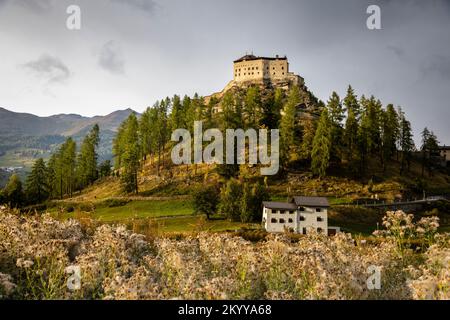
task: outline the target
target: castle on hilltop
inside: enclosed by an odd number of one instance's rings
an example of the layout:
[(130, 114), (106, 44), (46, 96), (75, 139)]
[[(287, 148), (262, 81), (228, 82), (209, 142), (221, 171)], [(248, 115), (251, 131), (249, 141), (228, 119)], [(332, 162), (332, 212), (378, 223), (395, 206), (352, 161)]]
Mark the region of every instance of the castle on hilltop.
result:
[(246, 55), (233, 62), (234, 81), (235, 84), (252, 82), (250, 83), (258, 83), (260, 82), (268, 84), (270, 83), (274, 84), (288, 82), (297, 85), (303, 82), (303, 79), (299, 76), (289, 72), (289, 64), (286, 56), (280, 58), (277, 54), (275, 57), (259, 57), (252, 55)]
[[(303, 102), (299, 109), (306, 109), (313, 110), (317, 105), (317, 100), (313, 100), (312, 96), (305, 85), (304, 80), (301, 76), (295, 74), (289, 70), (289, 63), (286, 56), (282, 57), (278, 55), (274, 57), (259, 57), (252, 54), (247, 54), (233, 62), (233, 79), (225, 87), (222, 91), (205, 97), (205, 102), (207, 105), (212, 98), (220, 99), (227, 91), (238, 89), (245, 89), (251, 86), (258, 86), (263, 89), (268, 89), (279, 88), (287, 91), (294, 86), (300, 87), (300, 92), (303, 98)], [(213, 109), (213, 113), (217, 113), (222, 111), (220, 102)]]

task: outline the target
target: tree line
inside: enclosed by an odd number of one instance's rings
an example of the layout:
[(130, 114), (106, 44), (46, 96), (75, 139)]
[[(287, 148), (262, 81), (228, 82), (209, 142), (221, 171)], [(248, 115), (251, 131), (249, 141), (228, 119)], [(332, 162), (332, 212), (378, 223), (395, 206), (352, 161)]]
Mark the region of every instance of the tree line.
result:
[(99, 126), (96, 124), (85, 137), (78, 151), (75, 141), (70, 137), (51, 155), (50, 159), (46, 162), (41, 158), (35, 161), (30, 172), (27, 177), (24, 186), (17, 174), (11, 176), (6, 186), (0, 194), (0, 203), (6, 203), (14, 207), (30, 204), (36, 204), (41, 203), (49, 199), (62, 198), (66, 196), (72, 196), (74, 192), (82, 190), (93, 183), (100, 177), (110, 176), (111, 170), (111, 164), (109, 159), (98, 166), (98, 156), (97, 149), (100, 141), (99, 132)]
[[(385, 106), (375, 97), (358, 96), (350, 85), (343, 99), (334, 91), (326, 103), (319, 101), (310, 93), (306, 93), (295, 85), (288, 91), (277, 88), (273, 90), (263, 90), (256, 86), (245, 88), (235, 88), (226, 92), (220, 99), (212, 97), (206, 104), (204, 99), (195, 94), (193, 98), (176, 96), (159, 101), (145, 111), (140, 118), (133, 114), (120, 126), (113, 148), (115, 169), (121, 172), (121, 181), (126, 192), (138, 192), (138, 173), (143, 160), (150, 160), (155, 167), (157, 176), (165, 165), (168, 148), (174, 143), (170, 141), (171, 133), (178, 127), (193, 131), (194, 121), (203, 121), (203, 129), (218, 128), (224, 133), (226, 129), (273, 128), (280, 128), (280, 160), (284, 172), (300, 166), (311, 170), (314, 175), (324, 178), (331, 166), (350, 168), (357, 177), (369, 174), (369, 159), (377, 159), (385, 172), (389, 162), (394, 159), (400, 162), (400, 175), (409, 171), (413, 154), (416, 150), (411, 125), (402, 108), (389, 104)], [(217, 169), (219, 173), (229, 178), (239, 176), (239, 165), (219, 165)], [(438, 143), (436, 138), (434, 143), (426, 142), (423, 151), (429, 155)], [(424, 168), (429, 168), (430, 156), (424, 156)], [(312, 101), (315, 105), (313, 109), (305, 106)]]

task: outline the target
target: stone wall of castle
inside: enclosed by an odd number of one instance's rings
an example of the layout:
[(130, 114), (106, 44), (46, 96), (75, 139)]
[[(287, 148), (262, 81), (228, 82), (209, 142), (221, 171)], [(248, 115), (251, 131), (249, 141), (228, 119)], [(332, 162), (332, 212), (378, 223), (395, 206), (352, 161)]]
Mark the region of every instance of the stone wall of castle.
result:
[(255, 60), (246, 60), (234, 63), (233, 69), (234, 75), (234, 82), (261, 81), (278, 81), (283, 80), (288, 78), (289, 69), (289, 65), (286, 59), (276, 59), (272, 60), (264, 59), (259, 59)]

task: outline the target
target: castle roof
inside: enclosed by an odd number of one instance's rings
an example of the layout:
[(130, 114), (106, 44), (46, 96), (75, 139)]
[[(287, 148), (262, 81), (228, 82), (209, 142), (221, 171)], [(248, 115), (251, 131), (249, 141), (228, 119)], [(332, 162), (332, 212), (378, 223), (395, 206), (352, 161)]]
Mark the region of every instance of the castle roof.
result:
[(275, 57), (258, 57), (254, 55), (250, 54), (251, 55), (247, 54), (237, 60), (234, 61), (234, 63), (245, 61), (262, 60), (287, 60), (287, 58), (286, 56), (282, 57), (279, 57), (278, 55)]

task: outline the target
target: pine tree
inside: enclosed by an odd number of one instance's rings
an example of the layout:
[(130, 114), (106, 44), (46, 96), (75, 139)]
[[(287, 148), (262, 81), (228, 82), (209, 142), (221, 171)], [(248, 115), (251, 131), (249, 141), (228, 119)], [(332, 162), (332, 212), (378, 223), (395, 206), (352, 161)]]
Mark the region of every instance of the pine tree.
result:
[(242, 188), (237, 179), (231, 178), (227, 183), (221, 190), (219, 208), (219, 213), (223, 214), (226, 218), (232, 221), (239, 221), (241, 212), (241, 202)]
[(331, 143), (330, 122), (328, 112), (325, 107), (322, 112), (313, 142), (313, 146), (311, 156), (311, 169), (314, 174), (320, 177), (324, 177), (326, 175), (326, 171), (329, 165), (330, 154), (331, 148)]
[(99, 165), (98, 170), (100, 179), (101, 178), (109, 177), (111, 174), (111, 166), (112, 168), (111, 161), (109, 160), (105, 160)]
[(429, 176), (433, 175), (432, 174), (432, 154), (436, 152), (439, 147), (439, 143), (435, 134), (426, 127), (421, 133), (422, 137), (422, 143), (421, 147), (422, 155), (422, 178), (424, 175), (425, 168), (427, 168)]
[(386, 168), (386, 162), (392, 159), (396, 151), (396, 142), (398, 138), (399, 130), (398, 115), (393, 105), (389, 104), (386, 108), (386, 112), (382, 112), (382, 128), (381, 132), (382, 134), (382, 154), (383, 170), (387, 169)]
[(357, 151), (358, 145), (358, 137), (359, 127), (358, 122), (354, 113), (353, 109), (348, 109), (348, 115), (346, 121), (344, 135), (344, 142), (347, 152), (347, 159), (351, 167), (354, 162), (356, 158)]
[(245, 124), (245, 128), (249, 128), (258, 129), (262, 121), (262, 105), (259, 88), (256, 86), (252, 86), (247, 89), (245, 98), (244, 102), (243, 115)]
[(9, 204), (10, 207), (16, 208), (20, 206), (24, 203), (24, 198), (21, 180), (17, 174), (13, 174), (9, 179), (9, 180), (3, 191), (3, 196), (5, 197), (5, 201)]
[(407, 168), (409, 172), (410, 167), (410, 163), (412, 154), (415, 148), (411, 126), (410, 122), (406, 119), (404, 113), (399, 109), (400, 126), (399, 143), (402, 156), (401, 163), (400, 174), (403, 174), (406, 168)]
[(343, 101), (343, 103), (348, 115), (352, 112), (355, 118), (358, 120), (361, 114), (361, 107), (359, 104), (357, 97), (354, 92), (353, 88), (349, 85), (348, 89), (347, 90), (347, 94)]
[(99, 135), (99, 127), (97, 123), (86, 136), (83, 141), (80, 150), (78, 157), (77, 166), (77, 174), (79, 182), (79, 186), (81, 189), (86, 187), (94, 182), (98, 178), (97, 165), (98, 157), (97, 150), (99, 143), (100, 138)]
[(337, 160), (341, 160), (343, 151), (342, 149), (343, 131), (343, 127), (342, 122), (344, 118), (344, 109), (341, 103), (339, 95), (335, 92), (333, 92), (327, 104), (331, 128), (330, 132), (331, 136), (331, 158), (335, 158)]
[(139, 163), (140, 156), (139, 131), (138, 122), (135, 114), (133, 112), (126, 121), (124, 134), (123, 141), (124, 145), (122, 149), (123, 150), (122, 161), (122, 170), (121, 179), (123, 190), (128, 193), (132, 192), (136, 194), (138, 193), (138, 173), (140, 166), (140, 161)]
[(361, 122), (358, 128), (357, 138), (359, 169), (360, 176), (364, 176), (366, 172), (367, 167), (367, 163), (372, 145), (370, 130), (371, 122), (369, 116), (369, 114), (366, 110), (361, 117)]
[(303, 120), (302, 121), (302, 127), (303, 135), (302, 133), (303, 138), (301, 144), (300, 152), (301, 156), (302, 159), (310, 161), (311, 159), (311, 152), (316, 131), (314, 121), (312, 117), (308, 117)]
[(296, 118), (297, 107), (301, 100), (299, 89), (297, 86), (293, 86), (289, 92), (287, 102), (284, 106), (280, 126), (280, 160), (283, 167), (287, 168), (290, 161), (294, 159), (296, 155), (299, 155), (299, 151), (300, 139), (299, 129), (297, 125)]
[(48, 183), (48, 174), (46, 166), (44, 161), (41, 157), (33, 165), (31, 173), (28, 175), (26, 183), (26, 193), (28, 200), (32, 203), (41, 203), (48, 199), (50, 193)]
[(242, 192), (240, 202), (240, 221), (244, 223), (248, 223), (252, 221), (253, 216), (252, 209), (253, 211), (252, 204), (252, 200), (251, 187), (246, 183), (244, 183), (242, 187)]

